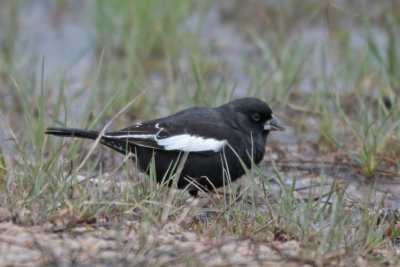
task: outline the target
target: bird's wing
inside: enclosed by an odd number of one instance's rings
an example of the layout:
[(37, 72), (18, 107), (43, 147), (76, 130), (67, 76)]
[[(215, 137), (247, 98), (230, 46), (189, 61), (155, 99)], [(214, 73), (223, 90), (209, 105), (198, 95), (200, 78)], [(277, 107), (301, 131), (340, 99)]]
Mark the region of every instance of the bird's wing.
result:
[(195, 113), (187, 112), (182, 114), (177, 114), (173, 116), (161, 119), (140, 123), (116, 132), (104, 133), (103, 138), (107, 140), (122, 141), (138, 146), (146, 147), (154, 149), (173, 151), (194, 152), (219, 152), (228, 142), (228, 134), (232, 134), (232, 129), (217, 119), (213, 113), (208, 114), (205, 112)]

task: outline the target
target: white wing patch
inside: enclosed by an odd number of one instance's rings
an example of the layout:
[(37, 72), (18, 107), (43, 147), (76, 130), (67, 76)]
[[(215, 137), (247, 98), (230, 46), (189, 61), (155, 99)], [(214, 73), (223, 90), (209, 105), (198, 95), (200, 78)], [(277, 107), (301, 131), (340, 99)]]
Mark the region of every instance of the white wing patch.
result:
[(153, 140), (158, 146), (162, 146), (166, 150), (178, 150), (186, 152), (192, 152), (211, 151), (218, 152), (227, 144), (227, 140), (219, 140), (212, 138), (207, 138), (195, 136), (187, 134), (182, 134), (160, 139), (158, 138), (158, 134), (163, 130), (162, 127), (157, 134), (136, 134), (114, 135), (108, 135), (104, 134), (103, 136), (107, 138), (116, 139), (126, 139), (130, 138), (135, 139), (140, 139)]
[(211, 138), (206, 138), (194, 136), (187, 134), (181, 134), (183, 135), (178, 135), (162, 139), (155, 139), (158, 145), (163, 146), (167, 150), (180, 150), (186, 152), (190, 152), (211, 151), (218, 152), (226, 145), (227, 141), (225, 140), (218, 140)]
[(118, 135), (108, 135), (104, 134), (103, 137), (107, 138), (116, 139), (125, 139), (129, 138), (146, 139), (154, 139), (155, 135), (153, 134), (136, 134)]

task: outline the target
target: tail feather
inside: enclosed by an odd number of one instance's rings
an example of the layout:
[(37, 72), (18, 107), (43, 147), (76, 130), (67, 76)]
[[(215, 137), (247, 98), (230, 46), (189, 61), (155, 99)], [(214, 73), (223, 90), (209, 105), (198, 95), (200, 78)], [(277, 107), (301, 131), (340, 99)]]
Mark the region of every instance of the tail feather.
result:
[(52, 128), (47, 128), (45, 133), (51, 135), (69, 137), (73, 137), (89, 139), (95, 139), (98, 137), (99, 133), (98, 131), (94, 131), (79, 129), (71, 128), (51, 127)]

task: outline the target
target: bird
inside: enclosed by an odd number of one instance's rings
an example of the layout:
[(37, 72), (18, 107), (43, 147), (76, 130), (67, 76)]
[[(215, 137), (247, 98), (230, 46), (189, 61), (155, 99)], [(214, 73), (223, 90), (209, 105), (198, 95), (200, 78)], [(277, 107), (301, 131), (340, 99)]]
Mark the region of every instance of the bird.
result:
[[(237, 99), (217, 107), (194, 107), (183, 110), (169, 116), (139, 123), (121, 130), (102, 133), (98, 131), (72, 128), (52, 127), (46, 129), (45, 134), (66, 137), (72, 137), (96, 140), (99, 136), (100, 143), (125, 155), (132, 155), (141, 170), (146, 173), (150, 173), (150, 165), (154, 160), (156, 178), (158, 183), (165, 183), (167, 177), (173, 177), (166, 185), (171, 186), (174, 179), (179, 189), (187, 189), (190, 195), (197, 198), (199, 190), (207, 192), (226, 185), (228, 180), (233, 182), (245, 174), (246, 168), (251, 170), (252, 162), (256, 164), (260, 163), (264, 156), (267, 137), (271, 131), (284, 131), (284, 128), (267, 103), (257, 98), (246, 97)], [(179, 176), (171, 176), (177, 173), (177, 166), (181, 166)]]

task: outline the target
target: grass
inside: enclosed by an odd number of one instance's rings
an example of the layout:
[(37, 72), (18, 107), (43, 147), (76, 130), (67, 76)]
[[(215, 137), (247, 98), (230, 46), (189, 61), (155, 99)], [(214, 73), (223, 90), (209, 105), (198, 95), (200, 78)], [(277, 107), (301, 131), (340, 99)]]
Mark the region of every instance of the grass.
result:
[[(119, 241), (121, 259), (130, 255), (143, 264), (151, 264), (150, 255), (157, 259), (163, 254), (182, 256), (181, 264), (198, 263), (199, 257), (196, 253), (185, 253), (174, 247), (156, 254), (155, 250), (149, 249), (152, 230), (168, 223), (174, 223), (202, 238), (221, 242), (228, 238), (271, 244), (296, 241), (300, 248), (296, 258), (283, 254), (282, 259), (319, 265), (332, 264), (355, 264), (361, 259), (373, 264), (396, 264), (400, 260), (392, 241), (400, 234), (396, 220), (383, 220), (377, 212), (388, 200), (373, 187), (363, 199), (355, 199), (339, 178), (363, 181), (375, 186), (389, 177), (397, 183), (400, 176), (399, 139), (400, 110), (396, 102), (399, 93), (398, 42), (399, 18), (394, 9), (371, 3), (371, 10), (356, 5), (350, 10), (358, 10), (355, 15), (341, 7), (323, 3), (289, 1), (270, 6), (264, 4), (235, 2), (232, 6), (223, 8), (222, 22), (215, 23), (223, 31), (226, 24), (239, 29), (235, 41), (242, 42), (237, 52), (240, 74), (250, 81), (244, 85), (235, 68), (225, 58), (215, 61), (212, 56), (232, 47), (217, 44), (204, 24), (218, 3), (211, 1), (196, 3), (185, 1), (171, 1), (160, 6), (160, 1), (94, 1), (91, 17), (95, 34), (91, 36), (96, 60), (84, 86), (74, 91), (70, 86), (68, 75), (60, 74), (58, 84), (50, 85), (46, 76), (46, 56), (36, 55), (25, 58), (14, 13), (23, 12), (25, 2), (8, 4), (2, 3), (0, 21), (5, 27), (0, 32), (0, 85), (5, 90), (1, 93), (0, 154), (0, 207), (8, 211), (13, 222), (22, 225), (51, 225), (52, 231), (73, 231), (74, 227), (83, 225), (108, 226), (116, 230), (115, 239)], [(215, 106), (242, 95), (256, 96), (267, 100), (280, 117), (295, 130), (296, 139), (288, 145), (270, 142), (271, 160), (247, 172), (247, 178), (222, 188), (226, 196), (203, 196), (208, 205), (194, 201), (183, 191), (158, 185), (152, 171), (148, 177), (140, 174), (132, 161), (98, 146), (82, 167), (78, 168), (91, 147), (90, 143), (77, 140), (49, 138), (42, 133), (47, 126), (60, 125), (100, 129), (124, 106), (144, 89), (148, 88), (145, 95), (114, 121), (112, 128), (120, 128), (137, 121), (169, 114), (193, 105)], [(281, 155), (274, 161), (272, 156), (280, 151), (293, 162), (289, 146), (312, 148), (312, 152), (300, 156), (317, 162), (310, 175), (320, 183), (308, 183), (305, 189), (299, 189), (297, 183), (302, 179), (301, 168), (293, 172), (280, 169)], [(133, 221), (139, 224), (141, 239), (136, 243), (124, 240), (122, 227)], [(309, 42), (307, 29), (326, 29), (321, 23), (327, 24), (326, 42)], [(68, 1), (60, 1), (49, 8), (68, 14)], [(339, 170), (342, 164), (352, 166), (345, 172)], [(76, 106), (81, 112), (77, 118), (72, 112)], [(320, 164), (330, 162), (332, 171)], [(360, 35), (364, 45), (358, 44)]]

